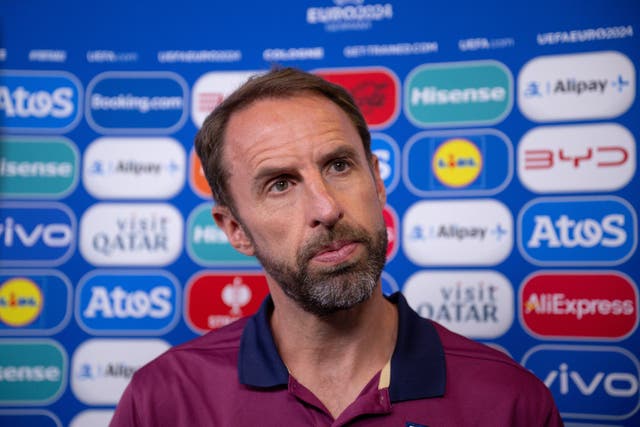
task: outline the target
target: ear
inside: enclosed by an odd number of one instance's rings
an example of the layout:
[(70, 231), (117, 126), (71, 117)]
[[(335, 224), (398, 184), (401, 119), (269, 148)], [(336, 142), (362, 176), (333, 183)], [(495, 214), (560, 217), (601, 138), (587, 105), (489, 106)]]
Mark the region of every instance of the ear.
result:
[(383, 180), (380, 175), (379, 166), (379, 162), (378, 158), (375, 154), (371, 154), (371, 167), (375, 185), (381, 207), (382, 209), (386, 204), (386, 191)]
[(253, 256), (255, 253), (253, 242), (245, 231), (242, 225), (228, 207), (215, 205), (212, 209), (212, 217), (219, 228), (224, 232), (228, 239), (230, 244), (239, 252), (248, 256)]

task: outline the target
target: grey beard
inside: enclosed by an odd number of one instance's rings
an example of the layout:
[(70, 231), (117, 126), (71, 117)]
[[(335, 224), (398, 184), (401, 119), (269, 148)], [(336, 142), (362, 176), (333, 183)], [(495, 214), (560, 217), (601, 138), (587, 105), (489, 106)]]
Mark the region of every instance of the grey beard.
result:
[[(349, 309), (370, 298), (377, 284), (386, 261), (387, 233), (384, 226), (371, 236), (364, 229), (339, 223), (324, 235), (306, 244), (297, 255), (295, 266), (288, 265), (264, 253), (254, 244), (255, 254), (265, 270), (279, 285), (285, 294), (294, 300), (306, 311), (318, 316), (326, 316), (341, 310)], [(365, 246), (367, 254), (366, 258), (315, 271), (309, 271), (308, 262), (320, 248), (336, 240), (346, 240), (361, 243)]]

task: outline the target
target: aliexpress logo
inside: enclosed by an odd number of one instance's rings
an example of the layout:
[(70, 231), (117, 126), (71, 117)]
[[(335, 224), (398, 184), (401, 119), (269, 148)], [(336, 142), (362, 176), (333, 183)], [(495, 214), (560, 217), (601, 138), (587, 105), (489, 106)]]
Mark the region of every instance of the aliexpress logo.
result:
[(630, 335), (638, 325), (638, 292), (636, 286), (628, 277), (616, 272), (568, 272), (540, 272), (528, 277), (521, 288), (519, 302), (520, 318), (525, 329), (535, 336), (542, 338), (575, 339), (620, 340)]

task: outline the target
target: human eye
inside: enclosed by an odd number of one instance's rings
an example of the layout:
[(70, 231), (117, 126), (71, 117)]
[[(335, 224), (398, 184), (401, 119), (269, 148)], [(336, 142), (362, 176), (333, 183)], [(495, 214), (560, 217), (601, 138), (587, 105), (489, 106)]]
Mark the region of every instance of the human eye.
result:
[(348, 171), (351, 166), (351, 162), (349, 160), (345, 159), (336, 159), (331, 162), (330, 166), (332, 170), (339, 173), (343, 173), (347, 171)]
[(289, 188), (290, 184), (290, 180), (285, 177), (280, 177), (272, 181), (268, 186), (268, 192), (276, 193), (280, 193), (285, 191)]

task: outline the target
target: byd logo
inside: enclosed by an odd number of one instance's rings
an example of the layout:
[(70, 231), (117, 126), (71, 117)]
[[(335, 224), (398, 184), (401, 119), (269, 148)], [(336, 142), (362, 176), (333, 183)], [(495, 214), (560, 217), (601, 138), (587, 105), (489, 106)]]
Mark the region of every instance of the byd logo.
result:
[(539, 272), (527, 278), (520, 290), (519, 305), (520, 316), (524, 327), (533, 335), (542, 338), (579, 339), (622, 339), (630, 335), (636, 329), (638, 322), (638, 292), (634, 283), (627, 277), (619, 273), (609, 272), (561, 272)]
[(562, 416), (570, 418), (605, 419), (611, 420), (629, 418), (640, 406), (639, 382), (640, 368), (637, 358), (626, 350), (618, 347), (605, 347), (550, 345), (540, 345), (529, 350), (520, 363), (540, 378), (551, 391)]
[(0, 265), (13, 266), (53, 266), (61, 264), (70, 256), (75, 244), (76, 226), (76, 220), (71, 211), (64, 205), (57, 203), (7, 203), (0, 203)]
[(0, 130), (11, 132), (42, 132), (65, 133), (75, 126), (80, 118), (80, 102), (82, 95), (81, 85), (75, 76), (66, 72), (52, 71), (43, 72), (39, 71), (24, 71), (9, 70), (0, 72)]
[(130, 273), (94, 272), (83, 278), (78, 286), (76, 297), (76, 317), (80, 326), (91, 334), (102, 335), (112, 333), (134, 335), (164, 334), (174, 326), (178, 319), (178, 310), (180, 293), (176, 279), (163, 272), (139, 272)]
[(637, 243), (637, 218), (634, 210), (625, 200), (615, 197), (599, 197), (595, 198), (576, 198), (534, 199), (522, 209), (518, 221), (519, 248), (524, 257), (532, 263), (540, 265), (567, 265), (571, 264), (606, 265), (615, 265), (624, 262), (635, 250)]

